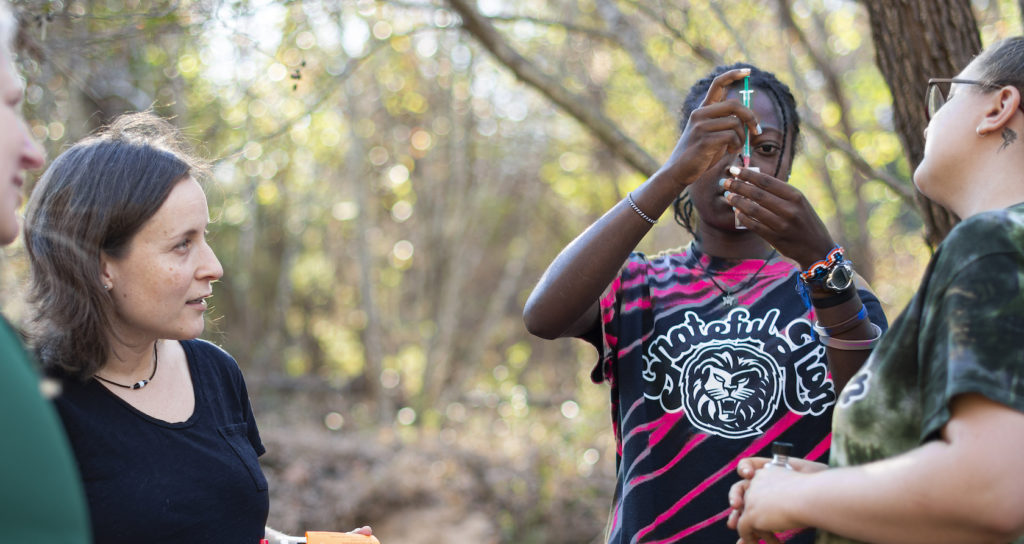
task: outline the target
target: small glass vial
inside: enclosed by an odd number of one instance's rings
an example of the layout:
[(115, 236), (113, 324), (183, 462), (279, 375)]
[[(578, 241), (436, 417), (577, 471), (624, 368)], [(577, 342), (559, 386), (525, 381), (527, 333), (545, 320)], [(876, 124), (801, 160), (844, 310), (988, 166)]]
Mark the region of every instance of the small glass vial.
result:
[(777, 441), (772, 443), (772, 461), (767, 465), (775, 466), (792, 470), (792, 467), (789, 463), (788, 459), (793, 446), (791, 443), (785, 442)]
[[(743, 225), (740, 221), (738, 216), (736, 214), (737, 212), (734, 208), (734, 227), (738, 230), (747, 230), (747, 227)], [(760, 172), (760, 168), (751, 166), (746, 169), (756, 172)]]

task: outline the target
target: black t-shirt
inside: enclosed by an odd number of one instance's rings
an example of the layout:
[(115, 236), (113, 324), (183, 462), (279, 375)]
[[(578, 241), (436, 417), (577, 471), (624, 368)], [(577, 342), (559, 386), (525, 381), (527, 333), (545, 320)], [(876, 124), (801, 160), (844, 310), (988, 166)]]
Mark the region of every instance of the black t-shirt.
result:
[[(612, 418), (617, 444), (617, 485), (606, 539), (610, 544), (669, 543), (719, 544), (736, 542), (738, 534), (727, 527), (729, 487), (739, 479), (734, 471), (739, 461), (748, 456), (768, 456), (773, 440), (792, 442), (792, 456), (821, 461), (827, 459), (830, 442), (831, 416), (836, 397), (827, 367), (826, 351), (811, 331), (815, 313), (807, 309), (797, 291), (799, 268), (781, 258), (728, 261), (703, 255), (689, 247), (648, 258), (635, 252), (601, 299), (600, 345), (604, 354), (592, 377), (611, 386)], [(863, 289), (859, 292), (873, 322), (885, 329), (886, 322), (876, 297)], [(781, 542), (805, 544), (814, 540), (812, 530), (796, 530), (778, 534)], [(706, 271), (736, 298), (731, 304)]]
[(76, 456), (85, 487), (96, 544), (113, 543), (258, 543), (263, 536), (269, 508), (268, 487), (257, 458), (265, 452), (255, 423), (242, 375), (234, 359), (220, 348), (202, 340), (181, 341), (189, 365), (195, 396), (195, 409), (186, 422), (170, 423), (150, 417), (134, 408), (93, 380), (82, 382), (65, 378), (63, 392), (56, 402)]

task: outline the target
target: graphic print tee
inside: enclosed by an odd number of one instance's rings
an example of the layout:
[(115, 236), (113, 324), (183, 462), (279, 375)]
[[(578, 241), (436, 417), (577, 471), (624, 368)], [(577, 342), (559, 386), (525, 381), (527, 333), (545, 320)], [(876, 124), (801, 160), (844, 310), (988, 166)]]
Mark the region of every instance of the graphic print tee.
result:
[[(975, 393), (1024, 413), (1024, 351), (1013, 342), (1024, 330), (1024, 203), (1007, 209), (976, 215), (957, 225), (940, 245), (927, 268), (919, 290), (862, 368), (851, 380), (841, 396), (835, 412), (835, 441), (829, 464), (839, 467), (863, 464), (898, 455), (936, 438), (950, 418), (950, 403), (957, 394)], [(818, 541), (822, 544), (852, 543), (856, 541), (822, 532)], [(1014, 541), (1024, 544), (1024, 535)]]
[[(734, 543), (739, 536), (724, 525), (729, 513), (727, 492), (736, 479), (735, 468), (740, 459), (755, 455), (768, 456), (773, 440), (793, 442), (792, 456), (824, 461), (830, 444), (831, 412), (836, 396), (828, 371), (825, 350), (812, 333), (813, 313), (808, 311), (797, 291), (798, 266), (781, 258), (728, 261), (702, 255), (692, 245), (650, 258), (634, 252), (600, 300), (603, 355), (592, 376), (595, 381), (610, 384), (613, 424), (617, 442), (617, 485), (608, 530), (608, 543)], [(864, 290), (860, 292), (873, 321), (885, 329), (885, 322), (877, 299)], [(813, 541), (813, 530), (781, 534), (782, 541), (800, 543)], [(707, 277), (711, 275), (726, 291), (736, 291), (737, 303), (729, 306), (721, 289)]]

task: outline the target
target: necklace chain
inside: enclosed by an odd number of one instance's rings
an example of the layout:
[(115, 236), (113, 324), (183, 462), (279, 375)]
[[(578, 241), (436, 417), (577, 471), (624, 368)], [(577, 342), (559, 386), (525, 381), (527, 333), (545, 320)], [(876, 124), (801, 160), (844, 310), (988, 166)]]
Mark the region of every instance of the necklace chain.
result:
[(774, 248), (764, 261), (760, 268), (744, 283), (731, 291), (722, 286), (715, 278), (713, 274), (707, 269), (701, 261), (700, 255), (697, 255), (696, 262), (703, 272), (704, 276), (710, 280), (724, 295), (722, 300), (724, 305), (729, 308), (733, 307), (737, 302), (736, 294), (750, 287), (756, 280), (760, 274), (771, 260), (777, 255), (777, 250)]
[(95, 374), (92, 376), (95, 378), (106, 383), (119, 387), (132, 390), (142, 389), (151, 382), (157, 372), (158, 362), (158, 352), (156, 343), (154, 343), (153, 360), (153, 369), (151, 374), (148, 379), (141, 380), (130, 385), (126, 385), (112, 381)]

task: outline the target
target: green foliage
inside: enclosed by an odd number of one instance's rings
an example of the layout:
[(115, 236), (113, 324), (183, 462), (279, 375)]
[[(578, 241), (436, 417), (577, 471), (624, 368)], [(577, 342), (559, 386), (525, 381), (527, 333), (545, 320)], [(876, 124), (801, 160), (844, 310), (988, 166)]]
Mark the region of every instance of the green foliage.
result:
[[(575, 341), (545, 342), (530, 338), (521, 325), (522, 304), (537, 278), (561, 248), (643, 179), (582, 126), (515, 78), (461, 30), (445, 4), (319, 1), (20, 0), (14, 3), (25, 28), (20, 65), (27, 78), (25, 116), (51, 156), (122, 111), (151, 108), (173, 119), (214, 164), (206, 184), (211, 206), (213, 243), (227, 273), (216, 288), (209, 336), (232, 352), (245, 370), (258, 405), (276, 377), (298, 383), (307, 378), (345, 390), (344, 428), (373, 429), (383, 421), (407, 439), (423, 432), (484, 450), (499, 445), (507, 454), (539, 455), (537, 482), (509, 482), (509, 494), (534, 498), (531, 510), (496, 516), (506, 542), (569, 541), (544, 529), (565, 478), (604, 478), (613, 471), (614, 445), (608, 426), (606, 389), (588, 383), (594, 350)], [(865, 12), (855, 2), (793, 0), (793, 19), (838, 78), (843, 100), (830, 93), (826, 75), (801, 44), (781, 29), (774, 2), (614, 2), (638, 37), (651, 66), (639, 71), (634, 57), (609, 30), (594, 0), (486, 2), (502, 34), (523, 57), (606, 116), (656, 158), (667, 157), (678, 135), (678, 107), (688, 88), (718, 61), (753, 61), (792, 86), (805, 120), (851, 146), (872, 168), (908, 181), (911, 175), (892, 123), (889, 91), (877, 70)], [(893, 316), (909, 298), (928, 255), (917, 214), (885, 184), (855, 171), (848, 156), (821, 143), (805, 129), (791, 182), (809, 196), (841, 243), (854, 244), (874, 266), (871, 281)], [(1015, 1), (975, 1), (985, 43), (1021, 30)], [(18, 301), (26, 268), (20, 247), (14, 247), (2, 273), (4, 308), (23, 319), (27, 310)], [(666, 216), (641, 248), (650, 251), (685, 243), (683, 231)], [(332, 410), (326, 402), (312, 409), (316, 418)]]

